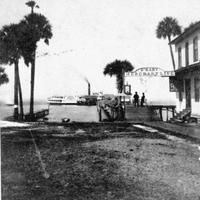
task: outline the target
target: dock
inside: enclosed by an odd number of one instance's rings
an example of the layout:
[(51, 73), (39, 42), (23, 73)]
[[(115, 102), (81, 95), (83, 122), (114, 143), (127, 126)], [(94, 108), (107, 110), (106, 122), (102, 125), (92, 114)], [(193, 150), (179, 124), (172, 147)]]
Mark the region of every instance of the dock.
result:
[[(175, 110), (176, 106), (174, 105), (147, 105), (143, 107), (136, 107), (132, 104), (126, 104), (122, 103), (122, 109), (124, 117), (123, 116), (124, 120), (129, 121), (135, 121), (140, 122), (157, 120), (158, 121), (163, 121), (163, 111), (166, 111), (166, 121), (170, 120), (170, 116), (171, 116), (174, 117), (175, 115)], [(100, 101), (97, 105), (97, 109), (99, 116), (99, 121), (116, 121), (119, 119), (118, 114), (119, 116), (119, 111), (110, 104), (109, 101)], [(170, 111), (172, 114), (170, 115)]]
[(176, 116), (175, 115), (175, 110), (176, 106), (174, 105), (148, 105), (148, 106), (153, 112), (158, 111), (159, 113), (160, 120), (163, 121), (163, 116), (162, 111), (165, 110), (166, 112), (166, 121), (170, 120), (169, 119), (169, 112), (172, 112), (172, 117)]
[(152, 121), (154, 119), (156, 119), (156, 116), (153, 110), (152, 109), (152, 108), (146, 106), (144, 107), (135, 107), (134, 105), (130, 104), (131, 105), (126, 105), (125, 108), (125, 119), (129, 121), (138, 121), (136, 122)]
[(34, 122), (40, 119), (42, 119), (46, 117), (48, 114), (49, 116), (49, 109), (44, 109), (34, 112), (33, 116), (31, 117), (29, 113), (24, 114), (22, 119), (19, 115), (19, 118), (17, 119), (14, 118), (14, 116), (9, 116), (4, 119), (8, 121), (12, 121), (27, 122)]
[(33, 116), (32, 116), (29, 114), (25, 114), (23, 117), (23, 121), (36, 121), (45, 117), (48, 115), (49, 115), (49, 109), (43, 109), (39, 111), (38, 111), (33, 114)]

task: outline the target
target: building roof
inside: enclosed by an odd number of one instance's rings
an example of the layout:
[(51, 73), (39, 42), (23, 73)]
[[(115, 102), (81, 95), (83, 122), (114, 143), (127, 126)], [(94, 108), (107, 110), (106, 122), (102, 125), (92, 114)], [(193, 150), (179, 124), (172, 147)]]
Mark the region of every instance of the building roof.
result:
[(200, 29), (200, 21), (197, 22), (191, 25), (187, 28), (186, 27), (185, 31), (173, 40), (172, 39), (171, 44), (176, 44), (180, 42), (186, 38), (197, 30)]

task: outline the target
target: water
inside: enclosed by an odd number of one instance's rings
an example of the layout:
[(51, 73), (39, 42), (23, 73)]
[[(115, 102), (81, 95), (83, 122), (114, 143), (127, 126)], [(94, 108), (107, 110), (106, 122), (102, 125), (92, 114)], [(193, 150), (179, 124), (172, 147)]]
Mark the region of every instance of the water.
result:
[[(42, 109), (46, 109), (49, 107), (49, 113), (48, 117), (49, 121), (60, 122), (61, 122), (63, 118), (69, 118), (71, 122), (72, 121), (83, 122), (98, 122), (99, 120), (96, 106), (88, 106), (68, 105), (52, 105), (48, 106), (48, 104), (46, 103), (37, 103), (35, 106), (34, 110), (37, 111)], [(13, 115), (13, 106), (0, 105), (0, 120), (5, 119), (5, 118)], [(162, 110), (163, 117), (163, 121), (167, 121), (167, 114), (166, 110)], [(27, 113), (29, 112), (29, 105), (25, 104), (24, 107), (24, 112)], [(168, 111), (169, 119), (172, 117), (172, 113)], [(159, 116), (159, 113), (156, 114)]]
[[(88, 122), (97, 122), (98, 120), (98, 115), (96, 106), (88, 106), (68, 105), (50, 105), (49, 108), (49, 115), (47, 116), (49, 119), (49, 121), (61, 122), (63, 118), (68, 118), (71, 120), (69, 121)], [(13, 106), (1, 105), (0, 106), (0, 120), (2, 120), (9, 116), (12, 116), (13, 114)], [(48, 108), (48, 104), (44, 103), (40, 103), (42, 104), (36, 104), (34, 109), (35, 111)], [(28, 113), (29, 109), (29, 105), (24, 105), (24, 112), (27, 113)]]
[(63, 118), (69, 118), (71, 122), (72, 121), (87, 122), (97, 122), (98, 120), (97, 106), (85, 106), (71, 105), (53, 106), (51, 104), (50, 109), (50, 113), (48, 117), (50, 121), (59, 121)]

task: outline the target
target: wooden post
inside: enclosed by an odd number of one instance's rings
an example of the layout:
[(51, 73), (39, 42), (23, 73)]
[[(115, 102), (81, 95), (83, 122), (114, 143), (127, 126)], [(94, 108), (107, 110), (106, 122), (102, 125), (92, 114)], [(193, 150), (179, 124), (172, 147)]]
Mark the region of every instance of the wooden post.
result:
[(102, 116), (101, 107), (99, 107), (99, 113), (98, 111), (99, 115), (99, 122), (103, 121), (102, 120)]
[(115, 117), (114, 114), (114, 109), (115, 108), (111, 107), (111, 115), (113, 122)]
[(174, 107), (172, 107), (172, 113), (173, 119), (175, 115), (174, 108)]
[(167, 122), (168, 120), (168, 107), (166, 108), (167, 112)]
[(126, 112), (125, 105), (126, 107), (125, 102), (125, 95), (124, 97), (124, 112), (123, 119), (124, 121), (126, 116)]
[(162, 112), (162, 107), (159, 108), (160, 117), (161, 121), (163, 121)]

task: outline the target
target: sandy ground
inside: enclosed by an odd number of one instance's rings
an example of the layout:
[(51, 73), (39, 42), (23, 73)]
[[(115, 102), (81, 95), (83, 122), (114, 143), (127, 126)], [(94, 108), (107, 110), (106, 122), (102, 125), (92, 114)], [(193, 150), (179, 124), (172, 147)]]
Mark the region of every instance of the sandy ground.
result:
[(1, 142), (2, 150), (1, 154), (2, 160), (2, 199), (53, 199), (92, 199), (149, 200), (200, 200), (200, 163), (199, 159), (200, 155), (199, 145), (185, 140), (174, 137), (166, 137), (162, 134), (148, 132), (140, 130), (128, 124), (127, 125), (102, 125), (70, 126), (66, 127), (62, 126), (45, 126), (41, 125), (37, 127), (27, 128), (10, 129), (2, 130)]
[(28, 124), (24, 123), (12, 122), (8, 121), (0, 120), (0, 130), (1, 128), (10, 127), (23, 127), (30, 126)]

